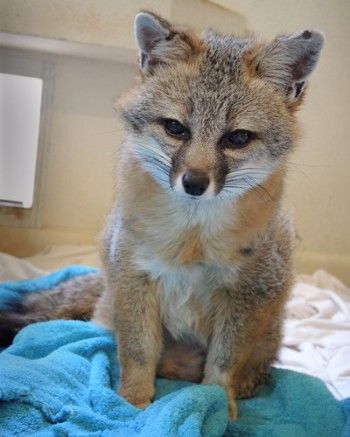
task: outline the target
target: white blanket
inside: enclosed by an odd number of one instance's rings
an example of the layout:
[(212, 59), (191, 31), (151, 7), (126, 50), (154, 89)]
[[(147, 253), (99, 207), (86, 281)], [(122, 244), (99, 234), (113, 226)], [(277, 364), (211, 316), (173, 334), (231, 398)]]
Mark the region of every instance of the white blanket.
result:
[(317, 376), (325, 382), (336, 398), (340, 399), (350, 397), (350, 289), (344, 286), (340, 281), (320, 269), (312, 276), (299, 276), (297, 282), (292, 291), (290, 300), (287, 305), (287, 315), (284, 327), (284, 335), (277, 366), (287, 368)]
[[(336, 398), (340, 399), (350, 397), (350, 289), (328, 273), (320, 270), (312, 276), (300, 275), (293, 289), (287, 307), (282, 346), (276, 366), (287, 368), (317, 376), (325, 382)], [(25, 259), (20, 259), (0, 253), (0, 281), (31, 278), (65, 266), (71, 264), (84, 264), (100, 267), (100, 262), (96, 249), (91, 246), (59, 246), (49, 248), (33, 257)]]

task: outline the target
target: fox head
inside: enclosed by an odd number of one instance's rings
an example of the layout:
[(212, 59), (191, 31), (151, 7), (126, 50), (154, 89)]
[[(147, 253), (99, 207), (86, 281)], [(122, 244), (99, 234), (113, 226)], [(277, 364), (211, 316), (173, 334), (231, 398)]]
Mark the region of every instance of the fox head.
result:
[(262, 43), (253, 36), (246, 37), (226, 36), (210, 31), (200, 37), (185, 29), (175, 27), (165, 20), (149, 12), (140, 12), (135, 18), (135, 32), (139, 53), (140, 83), (121, 103), (121, 113), (126, 125), (128, 145), (144, 169), (166, 190), (187, 199), (232, 199), (260, 184), (282, 165), (293, 146), (297, 134), (295, 112), (302, 100), (308, 78), (316, 66), (324, 39), (321, 33), (313, 30), (306, 30), (297, 34), (279, 36), (269, 43)]

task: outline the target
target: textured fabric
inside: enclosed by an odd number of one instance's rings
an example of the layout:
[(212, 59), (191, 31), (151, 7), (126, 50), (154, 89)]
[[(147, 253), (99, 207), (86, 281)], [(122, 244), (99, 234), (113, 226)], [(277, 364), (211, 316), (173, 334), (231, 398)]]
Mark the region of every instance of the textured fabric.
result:
[(294, 370), (318, 377), (324, 381), (329, 389), (338, 400), (350, 397), (350, 289), (325, 272), (317, 270), (312, 277), (299, 277), (291, 292), (290, 298), (287, 304), (283, 338), (277, 365), (283, 368)]
[(3, 433), (27, 435), (34, 432), (45, 431), (46, 435), (86, 435), (98, 432), (117, 431), (122, 435), (167, 436), (217, 436), (222, 435), (287, 436), (340, 435), (346, 419), (339, 404), (318, 379), (291, 371), (274, 369), (270, 384), (262, 389), (256, 398), (239, 402), (239, 418), (237, 422), (228, 424), (225, 392), (217, 386), (207, 386), (158, 379), (156, 401), (144, 411), (138, 410), (116, 395), (115, 390), (118, 379), (118, 368), (113, 337), (110, 333), (91, 323), (72, 321), (54, 321), (34, 324), (19, 332), (13, 345), (0, 355), (0, 429)]
[(344, 428), (343, 427), (342, 437), (349, 437), (350, 435), (350, 397), (348, 398), (347, 398), (342, 401), (342, 405), (344, 412), (346, 416), (346, 422)]
[[(224, 390), (217, 386), (208, 386), (158, 379), (156, 386), (156, 401), (144, 411), (138, 410), (116, 394), (115, 389), (118, 383), (119, 370), (116, 358), (114, 339), (111, 333), (92, 323), (73, 321), (52, 321), (30, 325), (18, 334), (13, 345), (0, 354), (0, 435), (36, 435), (41, 436), (73, 435), (134, 436), (231, 436), (333, 436), (348, 435), (349, 425), (346, 421), (346, 413), (349, 409), (347, 400), (342, 404), (334, 399), (320, 379), (287, 370), (274, 369), (270, 383), (261, 389), (254, 399), (239, 401), (239, 418), (235, 423), (227, 420), (227, 403)], [(75, 274), (89, 273), (91, 269), (73, 267), (36, 280), (0, 285), (0, 299), (9, 299), (11, 290), (16, 298), (21, 293), (57, 285), (60, 280), (71, 278)]]

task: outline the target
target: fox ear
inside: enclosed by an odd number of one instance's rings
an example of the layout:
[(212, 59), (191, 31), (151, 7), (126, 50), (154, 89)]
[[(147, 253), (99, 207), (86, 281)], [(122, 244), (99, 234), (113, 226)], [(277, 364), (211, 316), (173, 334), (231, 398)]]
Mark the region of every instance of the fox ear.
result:
[(147, 12), (139, 12), (135, 18), (135, 36), (139, 51), (139, 59), (140, 69), (146, 73), (152, 73), (157, 66), (163, 64), (169, 64), (181, 60), (185, 60), (196, 52), (196, 46), (191, 36), (185, 32), (174, 29), (172, 25), (164, 19), (154, 14)]
[(258, 53), (253, 62), (256, 73), (270, 82), (285, 93), (289, 101), (295, 102), (303, 93), (306, 81), (315, 68), (317, 64), (324, 41), (323, 34), (317, 31), (306, 30), (300, 33), (278, 37), (267, 45)]

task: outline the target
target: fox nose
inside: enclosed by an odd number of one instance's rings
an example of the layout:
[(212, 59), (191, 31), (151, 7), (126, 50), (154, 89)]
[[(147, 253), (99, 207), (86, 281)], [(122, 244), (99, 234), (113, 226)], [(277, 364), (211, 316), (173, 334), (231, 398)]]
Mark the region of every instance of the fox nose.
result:
[(198, 196), (202, 195), (208, 187), (210, 182), (208, 176), (204, 173), (198, 170), (189, 170), (182, 176), (182, 182), (185, 192), (191, 195)]

